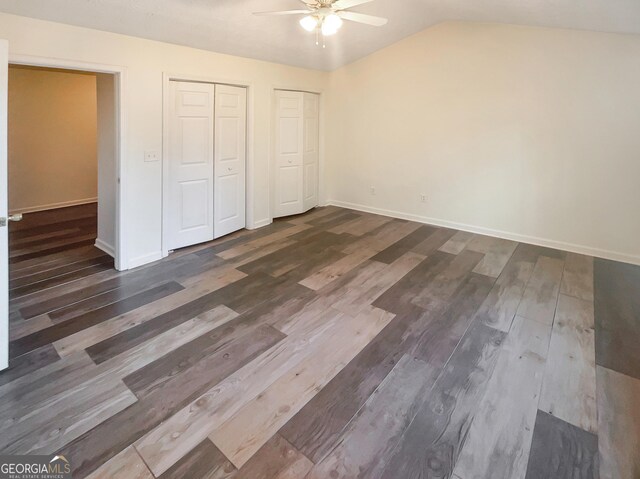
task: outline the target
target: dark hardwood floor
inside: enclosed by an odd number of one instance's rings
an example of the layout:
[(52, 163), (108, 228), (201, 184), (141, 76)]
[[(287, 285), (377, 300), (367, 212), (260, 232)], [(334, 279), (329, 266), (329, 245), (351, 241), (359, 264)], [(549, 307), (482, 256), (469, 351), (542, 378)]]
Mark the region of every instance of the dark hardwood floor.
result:
[(319, 208), (254, 231), (242, 231), (210, 243), (184, 249), (152, 265), (121, 273), (114, 270), (112, 259), (94, 247), (96, 227), (95, 204), (29, 215), (10, 230), (10, 369), (0, 373), (0, 454), (62, 454), (71, 462), (74, 477), (287, 479), (384, 478), (585, 478), (638, 479), (640, 468), (640, 267), (520, 243), (332, 207)]

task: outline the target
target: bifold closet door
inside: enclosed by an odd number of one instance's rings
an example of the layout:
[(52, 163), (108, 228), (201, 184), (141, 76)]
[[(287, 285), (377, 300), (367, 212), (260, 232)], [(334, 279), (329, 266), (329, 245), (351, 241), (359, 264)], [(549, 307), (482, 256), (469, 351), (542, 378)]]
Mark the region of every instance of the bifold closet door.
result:
[(214, 118), (215, 88), (213, 84), (170, 81), (170, 85), (169, 162), (169, 196), (167, 216), (169, 250), (212, 240), (214, 236), (213, 192), (214, 188)]
[(274, 217), (281, 217), (303, 213), (318, 205), (319, 149), (319, 96), (312, 93), (276, 90), (276, 106), (275, 157), (276, 157)]
[(303, 209), (303, 183), (303, 153), (302, 139), (303, 96), (302, 92), (276, 90), (276, 163), (275, 186), (275, 206), (274, 217), (295, 215), (301, 213)]
[(276, 90), (275, 95), (276, 99), (275, 166), (275, 191), (274, 218), (302, 213), (304, 208), (303, 201), (303, 118), (304, 110), (303, 105), (304, 93), (298, 92)]
[(246, 171), (246, 111), (247, 105), (246, 88), (223, 85), (215, 85), (215, 134), (214, 147), (215, 169), (214, 198), (214, 234), (216, 238), (246, 227), (245, 209), (246, 199), (245, 185)]
[(317, 94), (303, 93), (303, 110), (304, 114), (303, 143), (303, 211), (307, 211), (312, 208), (318, 206), (319, 168), (319, 97)]
[(169, 250), (209, 241), (245, 227), (246, 191), (246, 145), (247, 99), (246, 88), (205, 83), (170, 81), (169, 165), (169, 196), (167, 218), (168, 224)]

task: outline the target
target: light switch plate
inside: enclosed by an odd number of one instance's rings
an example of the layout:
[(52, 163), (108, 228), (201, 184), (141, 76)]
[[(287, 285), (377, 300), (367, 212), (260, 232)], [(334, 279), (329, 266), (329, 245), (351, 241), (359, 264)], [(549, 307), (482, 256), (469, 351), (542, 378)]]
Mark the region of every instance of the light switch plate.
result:
[(159, 155), (157, 151), (145, 151), (144, 154), (144, 161), (147, 162), (154, 162), (159, 161)]

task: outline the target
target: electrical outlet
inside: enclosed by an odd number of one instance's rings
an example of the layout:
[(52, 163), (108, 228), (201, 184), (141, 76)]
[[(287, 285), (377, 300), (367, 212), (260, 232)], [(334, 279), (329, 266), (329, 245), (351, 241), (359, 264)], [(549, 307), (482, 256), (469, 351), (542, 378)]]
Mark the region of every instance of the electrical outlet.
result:
[(377, 195), (376, 194), (376, 190), (374, 186), (371, 186), (370, 189), (370, 194), (373, 196)]
[(147, 162), (154, 162), (159, 161), (159, 155), (157, 151), (145, 151), (144, 154), (144, 161)]
[(420, 200), (422, 203), (426, 203), (427, 201), (427, 196), (425, 194), (421, 194), (420, 196)]

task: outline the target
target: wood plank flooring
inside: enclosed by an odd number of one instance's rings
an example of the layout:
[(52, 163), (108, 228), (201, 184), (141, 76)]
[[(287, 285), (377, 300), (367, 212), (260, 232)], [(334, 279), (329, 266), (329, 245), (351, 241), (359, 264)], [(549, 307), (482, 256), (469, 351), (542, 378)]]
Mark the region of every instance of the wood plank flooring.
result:
[(640, 267), (479, 235), (333, 207), (319, 208), (254, 231), (241, 231), (210, 243), (179, 250), (163, 261), (127, 272), (115, 272), (111, 258), (95, 248), (96, 214), (95, 204), (26, 215), (23, 222), (11, 226), (10, 311), (11, 367), (0, 374), (0, 454), (62, 454), (71, 461), (74, 477), (117, 478), (337, 479), (490, 478), (640, 478)]

